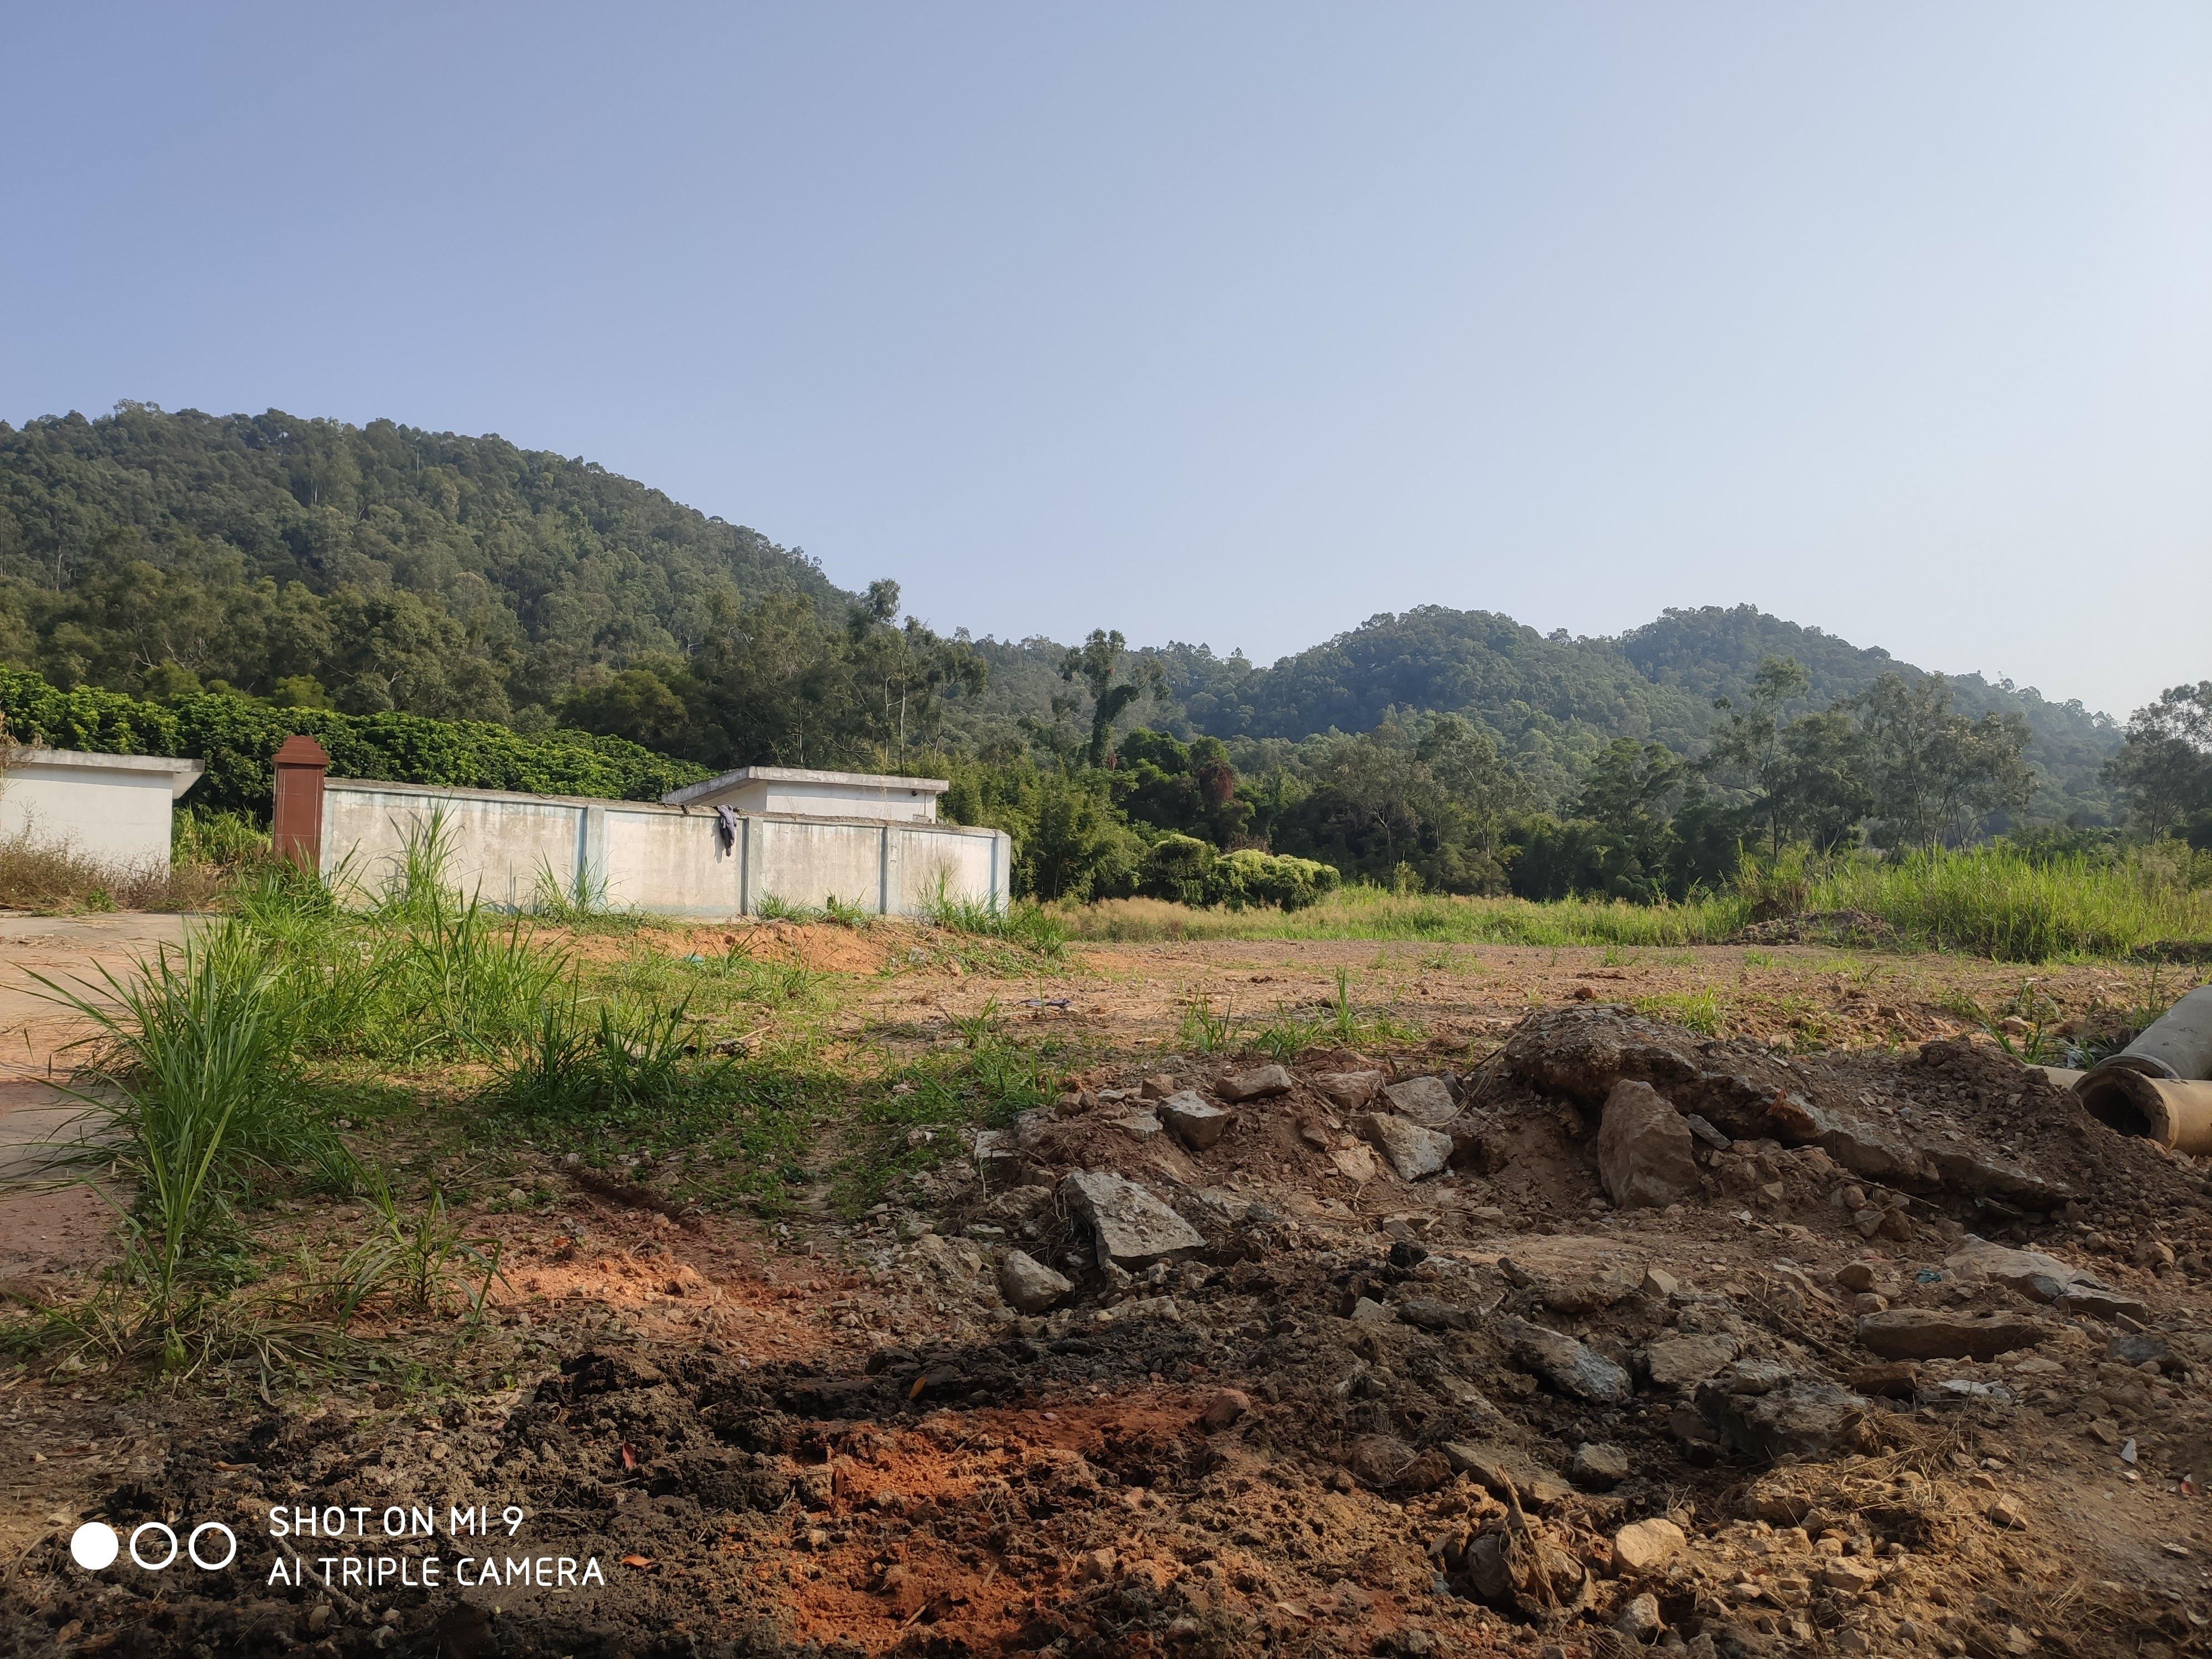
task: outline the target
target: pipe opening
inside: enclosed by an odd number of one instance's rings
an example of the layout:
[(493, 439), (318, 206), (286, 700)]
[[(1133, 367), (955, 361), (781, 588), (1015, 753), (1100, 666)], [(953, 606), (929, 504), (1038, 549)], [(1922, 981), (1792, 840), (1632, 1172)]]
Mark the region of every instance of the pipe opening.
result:
[(2118, 1068), (2090, 1074), (2077, 1088), (2083, 1107), (2095, 1119), (2118, 1133), (2136, 1138), (2162, 1140), (2163, 1111), (2155, 1115), (2138, 1098), (2129, 1079), (2141, 1079), (2142, 1074), (2131, 1069)]

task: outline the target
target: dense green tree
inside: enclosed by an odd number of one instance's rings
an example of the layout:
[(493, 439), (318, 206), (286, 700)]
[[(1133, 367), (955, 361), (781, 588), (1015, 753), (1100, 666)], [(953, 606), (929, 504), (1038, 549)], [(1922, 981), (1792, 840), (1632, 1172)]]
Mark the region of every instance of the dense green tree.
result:
[(1990, 817), (2023, 805), (2035, 787), (2035, 777), (2022, 757), (2030, 733), (2019, 714), (1985, 714), (1976, 720), (1954, 710), (1949, 684), (1942, 675), (1910, 678), (1893, 673), (1884, 675), (1850, 703), (1858, 710), (1868, 750), (1873, 808), (1890, 845), (1921, 848), (1954, 843), (1973, 833)]
[(2136, 711), (2128, 722), (2122, 750), (2107, 766), (2108, 775), (2125, 794), (2135, 824), (2153, 839), (2191, 826), (2199, 814), (2212, 815), (2212, 679), (2167, 689), (2156, 702)]
[(1061, 664), (1061, 678), (1088, 689), (1091, 700), (1090, 735), (1085, 758), (1092, 768), (1106, 764), (1115, 722), (1141, 697), (1148, 694), (1158, 699), (1164, 696), (1164, 680), (1157, 661), (1140, 657), (1133, 665), (1126, 664), (1127, 641), (1120, 631), (1093, 629), (1082, 646), (1068, 647)]

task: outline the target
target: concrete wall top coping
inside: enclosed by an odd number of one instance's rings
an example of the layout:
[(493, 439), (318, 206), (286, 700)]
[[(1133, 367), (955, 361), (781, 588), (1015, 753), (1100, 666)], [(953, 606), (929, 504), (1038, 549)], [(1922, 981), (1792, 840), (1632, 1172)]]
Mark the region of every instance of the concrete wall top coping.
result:
[(43, 766), (94, 771), (116, 771), (166, 775), (169, 779), (173, 799), (180, 798), (203, 777), (205, 769), (202, 762), (178, 757), (77, 751), (31, 747), (15, 750), (9, 763), (14, 766)]
[[(711, 817), (714, 809), (697, 804), (614, 799), (600, 797), (570, 797), (371, 780), (331, 778), (325, 789), (386, 793), (409, 796), (601, 809), (667, 816)], [(989, 837), (1005, 833), (988, 827), (963, 825), (943, 820), (921, 821), (855, 815), (738, 812), (735, 816), (750, 820), (798, 824), (860, 824), (873, 827), (888, 826), (910, 831)]]
[(950, 787), (946, 780), (777, 767), (744, 767), (663, 795), (662, 801), (678, 805), (697, 803), (754, 782), (805, 783), (933, 795), (943, 794)]

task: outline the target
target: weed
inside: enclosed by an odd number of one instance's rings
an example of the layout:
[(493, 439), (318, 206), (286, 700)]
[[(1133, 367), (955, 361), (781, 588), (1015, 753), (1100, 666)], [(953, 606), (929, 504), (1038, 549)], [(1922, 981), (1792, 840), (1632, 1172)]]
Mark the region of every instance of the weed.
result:
[(1723, 1012), (1717, 991), (1709, 988), (1692, 992), (1658, 994), (1638, 999), (1633, 1005), (1638, 1012), (1649, 1017), (1667, 1020), (1705, 1036), (1717, 1037), (1723, 1034)]
[(773, 894), (763, 894), (757, 902), (754, 913), (763, 920), (804, 924), (821, 921), (823, 913), (817, 908), (792, 902)]
[(1285, 1066), (1294, 1062), (1299, 1054), (1316, 1043), (1326, 1026), (1322, 1020), (1301, 1019), (1279, 1003), (1273, 1016), (1250, 1033), (1249, 1044)]
[(1208, 997), (1195, 994), (1185, 1001), (1179, 1030), (1182, 1047), (1200, 1053), (1214, 1053), (1229, 1048), (1232, 1041), (1232, 1019), (1226, 1005), (1217, 1015)]
[(555, 872), (548, 860), (541, 859), (528, 908), (532, 915), (556, 925), (576, 930), (604, 929), (609, 927), (635, 927), (643, 920), (636, 911), (611, 906), (605, 874), (582, 862), (565, 881)]
[(948, 1015), (948, 1023), (961, 1040), (963, 1047), (970, 1050), (978, 1050), (994, 1039), (1000, 1019), (1000, 1012), (995, 996), (988, 999), (981, 1008), (972, 1016)]
[(878, 918), (875, 913), (842, 900), (833, 893), (825, 896), (820, 913), (822, 921), (863, 932), (874, 926)]
[(176, 1364), (179, 1334), (218, 1259), (241, 1239), (234, 1206), (252, 1165), (293, 1166), (336, 1158), (327, 1131), (301, 1109), (289, 1032), (271, 996), (275, 972), (266, 953), (247, 930), (232, 922), (175, 951), (165, 949), (126, 976), (102, 969), (99, 985), (82, 981), (74, 990), (42, 979), (45, 994), (88, 1023), (94, 1052), (83, 1075), (92, 1086), (71, 1091), (83, 1106), (75, 1140), (53, 1149), (64, 1164), (111, 1164), (136, 1194), (128, 1209), (117, 1206), (125, 1234), (125, 1277), (145, 1296), (144, 1319), (161, 1330), (165, 1363)]
[(940, 878), (932, 896), (924, 902), (920, 913), (922, 920), (944, 930), (1000, 940), (1054, 960), (1063, 955), (1066, 940), (1066, 929), (1054, 914), (1032, 902), (1022, 902), (1008, 908), (950, 892), (948, 883)]

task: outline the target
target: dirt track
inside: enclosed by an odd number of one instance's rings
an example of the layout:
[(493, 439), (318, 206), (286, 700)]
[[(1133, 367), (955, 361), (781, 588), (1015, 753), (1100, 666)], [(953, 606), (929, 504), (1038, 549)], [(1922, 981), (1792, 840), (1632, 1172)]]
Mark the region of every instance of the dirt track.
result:
[[(2146, 1652), (2201, 1648), (2211, 1545), (2196, 1480), (2212, 1474), (2204, 1173), (2096, 1126), (1948, 1012), (1963, 990), (1992, 1008), (2021, 977), (1984, 964), (1790, 951), (1643, 954), (1218, 944), (1091, 949), (1077, 971), (1025, 983), (939, 973), (852, 981), (843, 1023), (889, 1044), (925, 1044), (994, 998), (1020, 1027), (1068, 1036), (1092, 1055), (1063, 1103), (984, 1159), (948, 1163), (857, 1228), (802, 1214), (783, 1232), (729, 1219), (692, 1229), (576, 1195), (554, 1212), (481, 1218), (507, 1240), (512, 1291), (467, 1391), (335, 1386), (282, 1406), (118, 1399), (107, 1380), (22, 1375), (0, 1397), (13, 1443), (47, 1462), (9, 1470), (4, 1632), (15, 1651), (665, 1652), (1453, 1653), (1620, 1650), (1624, 1615), (1658, 1644), (1723, 1652)], [(268, 1506), (471, 1504), (526, 1514), (497, 1556), (594, 1562), (605, 1585), (453, 1589), (465, 1534), (297, 1552), (443, 1560), (440, 1589), (271, 1585)], [(1139, 1125), (1146, 1079), (1206, 1093), (1260, 1058), (1183, 1052), (1182, 1010), (1200, 994), (1255, 1020), (1325, 1000), (1340, 966), (1406, 1036), (1300, 1058), (1289, 1091), (1244, 1102), (1210, 1148)], [(1644, 1077), (1710, 1125), (1690, 1193), (1655, 1208), (1616, 1208), (1601, 1182), (1595, 1134), (1618, 1078)], [(1448, 1170), (1404, 1181), (1315, 1079), (1364, 1066), (1450, 1079)], [(229, 1520), (242, 1551), (228, 1573), (78, 1572), (58, 1540), (88, 1516)], [(1171, 1204), (1200, 1241), (1152, 1267), (1105, 1267), (1064, 1183), (1075, 1170), (1122, 1174)], [(1990, 1358), (1887, 1361), (1864, 1344), (1866, 1296), (1939, 1325), (2005, 1332)], [(2094, 1273), (2105, 1297), (2059, 1307), (1991, 1277), (1969, 1233)], [(1017, 1316), (998, 1291), (994, 1259), (1017, 1246), (1075, 1282), (1048, 1313)], [(2126, 975), (2078, 968), (2038, 976), (2065, 1016), (2093, 1022), (2130, 1003)], [(1603, 1006), (1719, 989), (1723, 1041), (1703, 1040)]]

